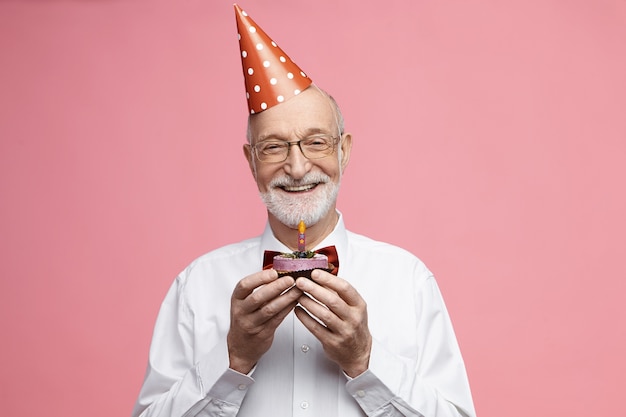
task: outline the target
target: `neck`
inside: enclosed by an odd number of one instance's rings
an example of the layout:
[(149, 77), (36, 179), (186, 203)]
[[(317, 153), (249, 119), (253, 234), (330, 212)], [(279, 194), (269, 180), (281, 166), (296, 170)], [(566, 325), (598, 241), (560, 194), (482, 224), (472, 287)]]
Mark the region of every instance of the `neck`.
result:
[[(326, 216), (314, 225), (306, 227), (306, 249), (309, 250), (315, 247), (327, 237), (334, 229), (339, 219), (339, 216), (334, 207), (333, 207)], [(270, 213), (268, 213), (268, 218), (270, 226), (275, 237), (282, 243), (289, 248), (294, 251), (298, 250), (297, 239), (297, 228), (292, 228), (283, 224)]]

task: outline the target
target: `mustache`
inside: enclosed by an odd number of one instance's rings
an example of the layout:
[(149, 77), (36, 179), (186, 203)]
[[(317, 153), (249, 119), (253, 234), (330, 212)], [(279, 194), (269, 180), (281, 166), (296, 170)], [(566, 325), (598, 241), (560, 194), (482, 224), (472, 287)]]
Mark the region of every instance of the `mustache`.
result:
[(287, 175), (282, 176), (274, 179), (269, 183), (270, 188), (285, 187), (294, 187), (308, 184), (312, 184), (325, 183), (330, 182), (330, 178), (328, 175), (321, 173), (308, 173), (302, 178), (297, 180)]

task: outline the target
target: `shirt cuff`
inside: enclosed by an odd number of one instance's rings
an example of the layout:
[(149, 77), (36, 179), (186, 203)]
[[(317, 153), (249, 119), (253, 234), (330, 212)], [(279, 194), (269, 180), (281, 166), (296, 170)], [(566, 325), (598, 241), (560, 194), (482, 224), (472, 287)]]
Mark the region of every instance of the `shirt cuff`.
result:
[(251, 377), (228, 368), (211, 388), (207, 394), (209, 397), (238, 406), (240, 406), (249, 388), (254, 382), (254, 381)]
[(237, 407), (241, 405), (250, 385), (254, 384), (254, 379), (249, 375), (245, 375), (229, 368), (227, 347), (226, 343), (220, 343), (202, 360), (196, 366), (201, 395), (205, 397), (211, 398), (223, 403), (231, 404)]
[(346, 384), (346, 388), (350, 395), (355, 399), (366, 414), (371, 415), (377, 410), (382, 408), (390, 403), (395, 396), (384, 383), (368, 370), (355, 378), (349, 380)]

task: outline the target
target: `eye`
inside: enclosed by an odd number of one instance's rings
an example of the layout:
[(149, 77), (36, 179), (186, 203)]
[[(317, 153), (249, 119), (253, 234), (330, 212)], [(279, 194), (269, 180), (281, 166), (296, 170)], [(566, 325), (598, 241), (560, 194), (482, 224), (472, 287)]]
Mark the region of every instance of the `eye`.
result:
[(327, 137), (323, 136), (318, 136), (314, 137), (311, 137), (304, 140), (303, 142), (305, 146), (315, 148), (323, 148), (328, 146), (329, 144), (329, 140)]
[(285, 146), (285, 144), (280, 142), (274, 141), (268, 141), (266, 142), (262, 142), (258, 144), (258, 148), (261, 152), (268, 153), (280, 152)]

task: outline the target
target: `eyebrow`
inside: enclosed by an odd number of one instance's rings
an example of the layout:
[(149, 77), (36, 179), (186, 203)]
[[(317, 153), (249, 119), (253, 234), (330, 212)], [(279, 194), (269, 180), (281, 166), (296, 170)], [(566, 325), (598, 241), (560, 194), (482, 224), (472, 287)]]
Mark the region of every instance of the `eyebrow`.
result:
[[(303, 132), (298, 132), (295, 136), (299, 138), (305, 138), (316, 135), (331, 135), (333, 134), (321, 128), (314, 127), (305, 129)], [(277, 140), (288, 141), (289, 138), (282, 140), (281, 135), (275, 134), (268, 134), (266, 135), (262, 135), (256, 140), (259, 142), (269, 140)]]

